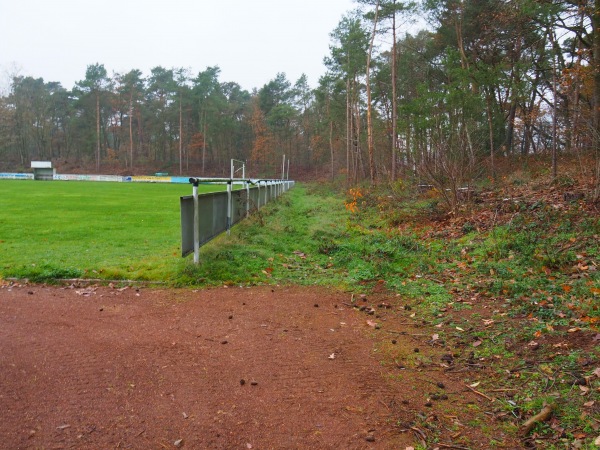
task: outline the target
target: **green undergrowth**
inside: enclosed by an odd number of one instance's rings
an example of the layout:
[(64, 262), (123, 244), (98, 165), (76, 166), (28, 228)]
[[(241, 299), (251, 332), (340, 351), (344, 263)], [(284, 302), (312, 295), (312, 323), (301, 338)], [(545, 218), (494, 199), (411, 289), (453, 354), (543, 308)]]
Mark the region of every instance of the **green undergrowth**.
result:
[(366, 292), (383, 280), (409, 296), (418, 297), (427, 293), (433, 293), (443, 296), (437, 285), (425, 279), (405, 287), (402, 282), (416, 272), (429, 270), (430, 250), (419, 242), (416, 236), (394, 230), (386, 230), (361, 224), (344, 206), (345, 197), (341, 194), (309, 185), (301, 185), (288, 192), (284, 197), (265, 207), (233, 229), (230, 237), (222, 236), (200, 250), (200, 263), (197, 267), (189, 260), (182, 269), (178, 285), (198, 285), (280, 283), (321, 285)]

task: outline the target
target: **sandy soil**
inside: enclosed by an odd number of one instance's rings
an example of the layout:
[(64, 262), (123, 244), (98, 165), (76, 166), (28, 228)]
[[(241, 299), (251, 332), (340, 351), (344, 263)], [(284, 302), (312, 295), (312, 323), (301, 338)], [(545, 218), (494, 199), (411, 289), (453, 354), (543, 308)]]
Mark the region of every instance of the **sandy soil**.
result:
[(363, 317), (347, 304), (346, 295), (320, 289), (265, 287), (200, 290), (166, 290), (105, 287), (55, 287), (25, 286), (2, 286), (0, 294), (0, 446), (13, 449), (122, 448), (158, 449), (165, 448), (289, 449), (296, 448), (387, 448), (404, 449), (414, 443), (414, 436), (397, 426), (402, 414), (402, 399), (419, 394), (399, 391), (403, 383), (389, 383), (384, 370), (373, 354), (373, 342), (368, 338), (369, 328)]

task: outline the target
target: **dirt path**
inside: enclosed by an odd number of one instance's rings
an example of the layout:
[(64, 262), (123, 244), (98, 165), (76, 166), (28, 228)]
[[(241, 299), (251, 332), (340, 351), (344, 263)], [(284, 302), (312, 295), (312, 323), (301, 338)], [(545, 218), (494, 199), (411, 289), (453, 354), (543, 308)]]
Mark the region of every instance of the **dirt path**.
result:
[(225, 448), (229, 449), (312, 448), (404, 448), (414, 441), (410, 434), (400, 432), (390, 405), (398, 403), (402, 394), (386, 381), (380, 365), (372, 356), (373, 342), (366, 337), (367, 325), (341, 295), (318, 289), (296, 288), (236, 288), (195, 291), (109, 288), (4, 287), (0, 291), (0, 441), (5, 448), (145, 448)]

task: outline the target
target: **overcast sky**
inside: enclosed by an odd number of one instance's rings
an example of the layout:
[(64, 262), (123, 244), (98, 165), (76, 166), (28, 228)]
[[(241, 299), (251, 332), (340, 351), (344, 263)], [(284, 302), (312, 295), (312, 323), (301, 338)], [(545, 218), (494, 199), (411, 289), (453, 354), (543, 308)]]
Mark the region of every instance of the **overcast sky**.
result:
[(59, 81), (66, 89), (71, 89), (75, 82), (84, 79), (87, 65), (103, 63), (109, 74), (139, 69), (147, 76), (153, 66), (189, 68), (194, 76), (208, 66), (218, 65), (221, 69), (220, 82), (235, 81), (245, 89), (259, 88), (274, 78), (278, 72), (284, 72), (293, 84), (305, 72), (311, 86), (316, 86), (319, 77), (324, 74), (323, 58), (329, 54), (330, 34), (344, 15), (357, 7), (353, 0), (163, 0), (0, 0), (0, 77), (3, 83), (13, 74), (42, 78), (46, 81)]

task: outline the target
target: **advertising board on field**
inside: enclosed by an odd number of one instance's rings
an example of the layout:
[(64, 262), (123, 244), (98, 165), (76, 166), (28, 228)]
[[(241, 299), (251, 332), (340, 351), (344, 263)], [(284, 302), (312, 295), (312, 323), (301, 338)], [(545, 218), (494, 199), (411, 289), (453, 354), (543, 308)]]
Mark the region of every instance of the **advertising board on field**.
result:
[(132, 182), (140, 182), (161, 183), (171, 183), (171, 177), (169, 176), (132, 176), (130, 177)]
[(124, 177), (112, 175), (98, 175), (76, 174), (55, 174), (53, 179), (59, 181), (86, 181), (109, 182), (122, 182)]
[(31, 173), (0, 173), (0, 179), (8, 179), (33, 180), (35, 176)]

